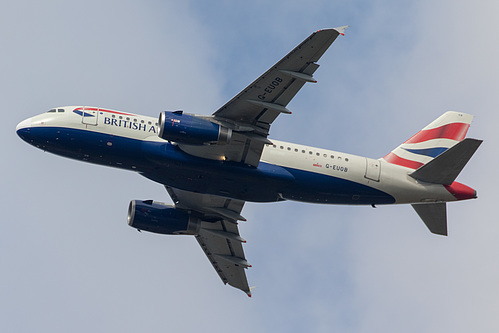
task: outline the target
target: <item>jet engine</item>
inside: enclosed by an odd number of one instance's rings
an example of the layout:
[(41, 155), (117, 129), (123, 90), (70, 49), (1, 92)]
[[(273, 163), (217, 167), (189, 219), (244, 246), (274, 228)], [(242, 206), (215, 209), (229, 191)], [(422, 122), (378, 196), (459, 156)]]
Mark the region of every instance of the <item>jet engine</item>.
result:
[(193, 216), (189, 213), (185, 211), (177, 209), (173, 206), (160, 203), (150, 200), (144, 201), (134, 200), (130, 202), (127, 221), (130, 226), (137, 229), (162, 234), (169, 234), (176, 235), (181, 234), (196, 235), (199, 231), (201, 222), (199, 218)]
[(159, 120), (159, 137), (166, 140), (186, 144), (196, 145), (211, 144), (215, 143), (220, 144), (225, 144), (229, 143), (232, 135), (232, 130), (202, 117), (189, 114), (185, 114), (181, 111), (170, 112), (166, 111), (160, 113)]

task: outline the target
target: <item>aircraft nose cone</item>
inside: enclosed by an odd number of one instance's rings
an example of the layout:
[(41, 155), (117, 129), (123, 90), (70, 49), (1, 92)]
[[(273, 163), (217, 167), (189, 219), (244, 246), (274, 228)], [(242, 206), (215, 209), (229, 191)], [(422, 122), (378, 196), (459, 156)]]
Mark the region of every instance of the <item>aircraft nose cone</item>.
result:
[(29, 132), (30, 134), (31, 122), (31, 117), (20, 122), (16, 127), (16, 132), (20, 138), (26, 141), (28, 140)]
[(31, 117), (20, 122), (16, 127), (16, 131), (20, 131), (18, 130), (22, 129), (31, 127)]

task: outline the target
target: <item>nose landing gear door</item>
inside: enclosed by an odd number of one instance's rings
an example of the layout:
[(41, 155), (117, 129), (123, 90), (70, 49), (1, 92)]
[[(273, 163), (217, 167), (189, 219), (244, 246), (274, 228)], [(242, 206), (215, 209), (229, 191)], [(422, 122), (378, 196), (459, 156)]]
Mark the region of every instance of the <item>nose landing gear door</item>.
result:
[(98, 109), (96, 108), (83, 108), (82, 119), (83, 124), (91, 125), (95, 126), (99, 123), (97, 121), (98, 119)]

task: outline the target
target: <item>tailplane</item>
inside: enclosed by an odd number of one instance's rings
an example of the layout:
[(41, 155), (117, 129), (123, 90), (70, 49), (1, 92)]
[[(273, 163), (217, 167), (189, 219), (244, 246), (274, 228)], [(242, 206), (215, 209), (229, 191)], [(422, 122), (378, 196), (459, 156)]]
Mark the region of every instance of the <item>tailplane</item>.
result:
[(434, 203), (416, 204), (412, 204), (412, 206), (417, 213), (431, 232), (435, 234), (447, 236), (447, 225), (446, 202), (440, 203)]
[(447, 185), (451, 185), (473, 155), (483, 141), (475, 139), (467, 138), (453, 146), (409, 175), (414, 178), (426, 182)]
[[(467, 138), (456, 144), (409, 175), (418, 180), (425, 182), (444, 185), (449, 192), (458, 200), (463, 200), (476, 198), (476, 191), (464, 185), (454, 181), (483, 141), (481, 140)], [(431, 232), (435, 234), (443, 235), (447, 236), (447, 227), (446, 206), (446, 202), (437, 202), (435, 203), (430, 203), (412, 204), (412, 206)]]

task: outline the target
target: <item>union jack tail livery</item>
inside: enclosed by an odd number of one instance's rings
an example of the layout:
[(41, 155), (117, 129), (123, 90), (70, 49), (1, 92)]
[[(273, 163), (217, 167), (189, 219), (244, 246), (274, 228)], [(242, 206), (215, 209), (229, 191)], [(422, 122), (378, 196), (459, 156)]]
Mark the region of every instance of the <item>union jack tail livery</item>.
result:
[(427, 126), (391, 152), (383, 158), (386, 162), (413, 169), (417, 169), (423, 166), (464, 139), (473, 119), (472, 115), (452, 111), (448, 111)]
[[(457, 200), (476, 198), (476, 191), (468, 186), (454, 181), (483, 141), (481, 140), (465, 138), (467, 132), (474, 117), (468, 114), (449, 111), (438, 118), (387, 155), (383, 159), (389, 163), (416, 170), (408, 175), (417, 181), (426, 183), (443, 185)], [(447, 236), (446, 202), (433, 201), (411, 204), (431, 232)]]

